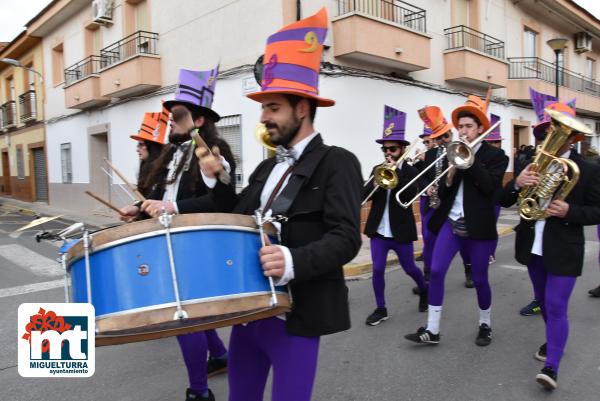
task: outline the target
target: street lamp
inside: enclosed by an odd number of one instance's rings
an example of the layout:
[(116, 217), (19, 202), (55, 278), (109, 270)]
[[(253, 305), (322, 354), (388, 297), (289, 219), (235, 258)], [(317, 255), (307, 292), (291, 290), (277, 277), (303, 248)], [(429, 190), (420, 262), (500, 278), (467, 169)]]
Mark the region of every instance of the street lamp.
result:
[(562, 38), (554, 38), (556, 39), (551, 39), (546, 42), (553, 50), (555, 53), (555, 68), (556, 72), (555, 77), (555, 95), (558, 101), (559, 95), (559, 55), (566, 46), (568, 42), (568, 39)]
[(24, 65), (18, 60), (13, 59), (9, 58), (0, 58), (0, 62), (14, 66), (14, 67), (23, 68), (36, 74), (39, 75), (40, 79), (40, 84), (43, 84), (43, 77), (41, 73), (31, 68)]

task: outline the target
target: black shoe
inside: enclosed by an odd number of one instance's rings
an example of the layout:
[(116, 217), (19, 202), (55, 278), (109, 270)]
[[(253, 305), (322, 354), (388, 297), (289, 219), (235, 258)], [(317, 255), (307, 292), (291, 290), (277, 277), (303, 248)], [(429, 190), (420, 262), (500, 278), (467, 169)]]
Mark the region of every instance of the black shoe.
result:
[(412, 290), (413, 294), (418, 295), (420, 294), (420, 290), (418, 286), (416, 286), (412, 288)]
[(419, 312), (426, 312), (428, 309), (428, 294), (427, 290), (426, 290), (419, 293), (419, 299), (418, 308)]
[(540, 302), (536, 301), (538, 300), (533, 300), (532, 302), (522, 308), (521, 309), (519, 313), (524, 316), (530, 316), (535, 315), (541, 313), (541, 307)]
[(465, 287), (468, 288), (472, 288), (474, 287), (474, 283), (472, 279), (472, 275), (471, 266), (470, 264), (466, 264), (464, 265), (465, 275)]
[(208, 395), (205, 397), (203, 396), (199, 393), (189, 388), (188, 388), (186, 392), (186, 401), (215, 401), (215, 399), (214, 395), (210, 389), (208, 389)]
[(409, 334), (405, 335), (405, 339), (416, 343), (423, 344), (430, 344), (435, 345), (439, 344), (440, 340), (440, 334), (434, 334), (424, 328), (424, 327), (420, 327), (415, 334)]
[(600, 286), (599, 286), (596, 288), (588, 291), (588, 293), (589, 293), (591, 297), (600, 298)]
[(534, 358), (540, 361), (545, 362), (546, 362), (547, 356), (547, 345), (545, 342), (534, 355)]
[(375, 326), (388, 319), (387, 309), (385, 308), (376, 308), (374, 312), (368, 316), (365, 323), (371, 326)]
[(208, 377), (210, 377), (221, 374), (227, 372), (227, 358), (217, 358), (209, 357), (207, 363), (207, 367)]
[(544, 367), (539, 374), (536, 375), (536, 381), (546, 389), (550, 391), (554, 390), (558, 387), (557, 382), (557, 375), (551, 367)]
[(492, 340), (491, 332), (492, 330), (487, 324), (483, 323), (479, 326), (479, 330), (475, 343), (479, 346), (486, 346), (490, 344)]

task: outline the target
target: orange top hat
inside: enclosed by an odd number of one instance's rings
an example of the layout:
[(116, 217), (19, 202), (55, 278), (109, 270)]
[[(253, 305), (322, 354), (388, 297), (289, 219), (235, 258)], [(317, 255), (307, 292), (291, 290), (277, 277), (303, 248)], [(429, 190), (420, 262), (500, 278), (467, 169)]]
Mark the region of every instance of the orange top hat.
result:
[(452, 121), (454, 126), (458, 126), (458, 114), (462, 111), (468, 112), (476, 116), (479, 121), (483, 127), (483, 131), (487, 131), (491, 125), (489, 120), (486, 115), (487, 111), (487, 102), (478, 97), (479, 96), (469, 95), (465, 104), (456, 108), (452, 113)]
[(169, 120), (169, 113), (164, 107), (162, 112), (146, 113), (144, 114), (144, 118), (140, 128), (137, 134), (130, 135), (131, 138), (138, 141), (152, 141), (164, 145), (166, 141), (166, 133)]
[[(566, 103), (551, 101), (545, 102), (545, 109), (557, 111), (574, 118), (576, 115), (575, 103), (575, 99), (572, 99), (570, 102)], [(546, 131), (549, 126), (551, 122), (550, 116), (544, 112), (543, 120), (537, 124), (532, 126), (533, 130), (534, 137), (539, 140), (544, 140), (546, 135)], [(585, 135), (580, 132), (575, 133), (576, 137), (576, 142), (578, 142), (585, 139)]]
[(261, 91), (247, 94), (250, 99), (260, 102), (265, 94), (291, 94), (316, 100), (318, 106), (323, 107), (333, 106), (336, 101), (319, 97), (318, 85), (321, 59), (323, 48), (323, 43), (327, 33), (328, 19), (326, 8), (323, 7), (314, 15), (286, 26), (268, 38), (265, 52), (261, 86)]
[(417, 111), (420, 117), (427, 127), (431, 128), (431, 134), (429, 138), (434, 139), (440, 136), (449, 131), (453, 128), (452, 124), (448, 123), (443, 114), (441, 110), (438, 106), (427, 106)]

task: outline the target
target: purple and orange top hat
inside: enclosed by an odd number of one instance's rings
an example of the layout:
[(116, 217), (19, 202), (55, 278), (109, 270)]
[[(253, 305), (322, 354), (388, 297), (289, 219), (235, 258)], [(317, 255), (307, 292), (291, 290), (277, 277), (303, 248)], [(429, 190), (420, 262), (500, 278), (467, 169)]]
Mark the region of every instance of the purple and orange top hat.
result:
[(535, 113), (537, 118), (538, 123), (544, 120), (544, 109), (547, 102), (556, 102), (559, 100), (554, 96), (550, 95), (539, 92), (530, 87), (529, 90), (531, 102)]
[[(498, 141), (502, 141), (504, 139), (501, 137), (500, 126), (499, 124), (484, 140), (487, 141), (494, 142)], [(490, 114), (490, 124), (493, 125), (497, 122), (500, 121), (500, 116), (494, 114)]]
[(462, 111), (468, 112), (476, 116), (479, 121), (483, 127), (483, 131), (487, 131), (491, 125), (489, 120), (486, 114), (487, 112), (487, 102), (479, 97), (474, 95), (469, 95), (464, 105), (460, 106), (453, 110), (452, 115), (452, 122), (457, 128), (459, 119), (458, 114)]
[(176, 90), (174, 100), (165, 101), (164, 106), (170, 111), (172, 107), (179, 104), (199, 110), (216, 122), (221, 118), (212, 108), (217, 78), (220, 66), (216, 66), (214, 69), (205, 71), (195, 71), (183, 69), (179, 69), (179, 81)]
[(261, 91), (247, 94), (250, 99), (260, 102), (265, 94), (291, 94), (316, 100), (317, 106), (324, 107), (334, 106), (335, 101), (320, 97), (318, 88), (320, 67), (324, 41), (327, 33), (328, 19), (326, 8), (322, 7), (316, 14), (286, 26), (268, 38), (265, 52), (261, 86)]
[(406, 113), (389, 106), (385, 105), (384, 110), (384, 121), (383, 134), (381, 139), (377, 139), (376, 142), (381, 144), (386, 141), (395, 141), (407, 146), (409, 142), (405, 140)]
[(424, 125), (423, 132), (423, 133), (419, 135), (419, 138), (426, 138), (432, 135), (432, 130), (426, 125)]
[[(558, 111), (570, 117), (575, 117), (576, 113), (575, 104), (576, 99), (571, 99), (568, 103), (564, 103), (553, 101), (546, 101), (544, 109), (545, 108), (552, 110)], [(536, 139), (540, 141), (545, 139), (547, 129), (551, 122), (551, 118), (548, 114), (544, 113), (543, 115), (543, 119), (537, 124), (533, 126), (533, 133)], [(578, 134), (577, 141), (583, 140), (586, 136), (582, 134)]]
[(137, 134), (130, 135), (131, 138), (137, 141), (151, 141), (159, 144), (164, 145), (166, 141), (166, 134), (169, 121), (169, 112), (164, 106), (162, 112), (145, 113), (140, 129)]
[(453, 128), (452, 124), (448, 123), (441, 110), (438, 106), (427, 106), (418, 110), (418, 112), (420, 117), (427, 127), (429, 127), (431, 131), (430, 139), (434, 139), (448, 132)]

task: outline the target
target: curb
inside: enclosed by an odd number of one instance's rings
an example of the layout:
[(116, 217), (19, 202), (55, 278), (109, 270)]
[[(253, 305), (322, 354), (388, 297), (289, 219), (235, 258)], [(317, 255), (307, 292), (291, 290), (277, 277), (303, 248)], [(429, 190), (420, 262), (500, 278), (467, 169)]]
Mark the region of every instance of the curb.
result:
[[(349, 264), (343, 266), (344, 274), (345, 279), (351, 279), (372, 272), (372, 262), (363, 262), (365, 263)], [(513, 226), (504, 227), (498, 230), (498, 237), (500, 238), (509, 235), (513, 230)], [(398, 262), (398, 258), (396, 256), (392, 256), (387, 259), (387, 264), (393, 264)], [(422, 255), (422, 250), (414, 251), (414, 256), (417, 257)]]

